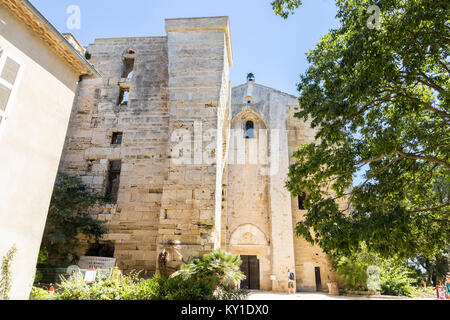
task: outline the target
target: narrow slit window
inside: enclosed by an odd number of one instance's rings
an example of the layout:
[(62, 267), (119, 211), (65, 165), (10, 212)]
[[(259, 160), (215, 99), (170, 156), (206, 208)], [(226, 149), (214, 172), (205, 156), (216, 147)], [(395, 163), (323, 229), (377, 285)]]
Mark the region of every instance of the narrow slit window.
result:
[(87, 161), (87, 164), (86, 173), (92, 173), (93, 166), (93, 162), (91, 161)]
[(253, 139), (254, 137), (254, 122), (252, 121), (248, 121), (246, 122), (245, 131), (245, 139)]
[(122, 78), (132, 79), (133, 73), (135, 62), (135, 58), (133, 57), (125, 57), (123, 63), (123, 67)]
[(120, 90), (118, 102), (118, 105), (126, 105), (128, 104), (129, 94), (129, 89), (120, 87)]
[(120, 182), (121, 166), (122, 162), (119, 160), (113, 160), (115, 161), (110, 161), (108, 175), (108, 179), (106, 192), (106, 196), (108, 197), (115, 202), (117, 201)]

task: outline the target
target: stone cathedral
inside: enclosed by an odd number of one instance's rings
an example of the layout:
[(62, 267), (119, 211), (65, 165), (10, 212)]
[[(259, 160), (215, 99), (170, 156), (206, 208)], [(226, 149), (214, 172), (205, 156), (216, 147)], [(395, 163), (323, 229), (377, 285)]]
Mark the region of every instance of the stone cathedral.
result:
[[(330, 260), (320, 249), (295, 236), (293, 229), (304, 213), (303, 198), (293, 198), (285, 188), (289, 166), (294, 161), (291, 156), (301, 144), (314, 141), (314, 132), (308, 124), (294, 117), (299, 105), (296, 97), (256, 83), (254, 75), (249, 73), (247, 83), (232, 87), (229, 78), (233, 55), (228, 17), (166, 19), (166, 36), (152, 37), (98, 39), (86, 48), (90, 61), (103, 77), (99, 78), (82, 77), (79, 82), (60, 166), (60, 171), (78, 176), (94, 191), (108, 195), (112, 201), (92, 213), (107, 222), (108, 233), (102, 239), (100, 249), (116, 258), (119, 268), (124, 271), (141, 270), (150, 275), (156, 272), (171, 272), (190, 259), (219, 248), (240, 256), (243, 261), (242, 270), (247, 276), (241, 286), (246, 288), (279, 291), (287, 290), (287, 269), (295, 270), (297, 291), (327, 290), (327, 283), (336, 280)], [(87, 242), (79, 248), (81, 256), (90, 250)]]

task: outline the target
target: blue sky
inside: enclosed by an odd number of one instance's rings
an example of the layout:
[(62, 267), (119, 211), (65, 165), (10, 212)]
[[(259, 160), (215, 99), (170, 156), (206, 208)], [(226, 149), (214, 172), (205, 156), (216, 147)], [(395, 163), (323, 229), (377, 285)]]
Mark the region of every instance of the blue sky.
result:
[[(336, 18), (335, 0), (303, 0), (303, 4), (295, 13), (286, 20), (274, 15), (270, 4), (271, 0), (131, 0), (124, 1), (111, 0), (31, 0), (32, 4), (61, 32), (72, 32), (85, 47), (97, 38), (147, 36), (165, 36), (164, 18), (173, 18), (217, 16), (230, 16), (230, 22), (234, 61), (230, 76), (233, 87), (246, 82), (246, 76), (250, 71), (256, 75), (256, 82), (296, 96), (300, 73), (304, 73), (308, 66), (306, 55), (330, 29), (337, 28), (339, 24)], [(81, 11), (81, 28), (72, 30), (67, 28), (67, 21), (70, 16), (67, 12), (67, 8), (72, 5), (77, 5)], [(362, 178), (359, 173), (355, 183), (360, 183)]]
[[(335, 17), (337, 12), (334, 0), (303, 0), (304, 4), (295, 14), (286, 20), (274, 15), (270, 4), (271, 0), (129, 0), (125, 1), (111, 0), (31, 0), (32, 4), (61, 32), (72, 32), (84, 46), (94, 42), (94, 38), (149, 36), (165, 36), (164, 18), (202, 17), (207, 16), (230, 16), (230, 21), (234, 60), (231, 76), (232, 85), (236, 86), (246, 82), (246, 73), (253, 72), (256, 77), (256, 82), (297, 96), (296, 85), (299, 81), (299, 75), (307, 69), (306, 53), (315, 47), (321, 36), (325, 35), (329, 29), (337, 27), (338, 23)], [(65, 12), (70, 5), (77, 5), (81, 10), (81, 28), (72, 30), (67, 29), (67, 21), (70, 15)]]

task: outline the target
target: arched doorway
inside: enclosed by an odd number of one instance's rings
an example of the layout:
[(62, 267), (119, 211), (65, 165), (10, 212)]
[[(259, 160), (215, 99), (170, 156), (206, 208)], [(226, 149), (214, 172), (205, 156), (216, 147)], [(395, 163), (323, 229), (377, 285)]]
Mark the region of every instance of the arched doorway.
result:
[(229, 250), (231, 252), (239, 255), (242, 261), (241, 270), (246, 277), (241, 283), (241, 289), (260, 290), (262, 286), (264, 289), (269, 289), (264, 284), (264, 268), (269, 269), (268, 261), (269, 245), (266, 236), (259, 228), (252, 224), (244, 224), (236, 228), (230, 237)]

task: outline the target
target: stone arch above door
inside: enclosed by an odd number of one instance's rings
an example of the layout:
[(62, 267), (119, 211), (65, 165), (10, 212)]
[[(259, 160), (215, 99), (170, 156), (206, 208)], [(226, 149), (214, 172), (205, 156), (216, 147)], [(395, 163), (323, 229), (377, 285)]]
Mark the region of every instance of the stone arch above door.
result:
[(268, 242), (266, 236), (259, 228), (254, 225), (250, 224), (245, 224), (238, 227), (232, 234), (230, 238), (230, 246), (267, 246)]

